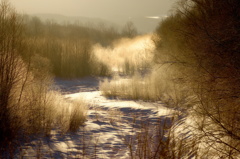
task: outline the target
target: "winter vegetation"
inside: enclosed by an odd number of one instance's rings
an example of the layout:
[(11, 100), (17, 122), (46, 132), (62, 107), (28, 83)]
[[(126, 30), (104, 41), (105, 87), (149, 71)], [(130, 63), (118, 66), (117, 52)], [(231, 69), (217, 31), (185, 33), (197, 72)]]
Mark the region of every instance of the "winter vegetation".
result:
[(239, 82), (239, 43), (239, 2), (235, 0), (218, 1), (216, 0), (191, 0), (187, 1), (178, 1), (172, 14), (160, 23), (153, 38), (156, 48), (154, 59), (156, 64), (155, 68), (150, 76), (142, 77), (136, 76), (126, 82), (120, 82), (119, 78), (112, 81), (104, 81), (101, 85), (101, 89), (106, 96), (118, 96), (121, 98), (149, 100), (152, 101), (160, 100), (168, 104), (168, 106), (182, 109), (188, 115), (181, 120), (176, 122), (172, 128), (171, 140), (175, 143), (172, 148), (178, 156), (178, 158), (238, 158), (240, 150), (239, 129), (239, 93), (238, 88)]
[(240, 76), (239, 72), (240, 64), (239, 46), (240, 36), (240, 3), (236, 0), (179, 0), (175, 5), (170, 15), (160, 22), (153, 34), (139, 35), (132, 22), (128, 22), (122, 29), (109, 26), (87, 26), (70, 23), (60, 24), (53, 21), (42, 21), (38, 18), (25, 15), (19, 15), (6, 0), (0, 2), (0, 158), (109, 158), (160, 158), (178, 159), (197, 158), (223, 158), (234, 159), (240, 157), (240, 102), (239, 98)]
[(152, 66), (153, 53), (154, 49), (154, 45), (151, 39), (151, 35), (140, 35), (133, 38), (122, 38), (114, 41), (111, 45), (112, 46), (104, 47), (98, 44), (94, 46), (93, 51), (96, 57), (103, 63), (107, 65), (107, 67), (111, 69), (112, 73), (115, 73), (123, 75), (133, 75), (138, 72), (145, 73), (149, 71)]
[(48, 60), (38, 55), (28, 55), (32, 52), (31, 47), (28, 47), (23, 30), (24, 28), (21, 18), (7, 2), (3, 1), (0, 5), (0, 30), (1, 34), (0, 47), (0, 106), (0, 152), (3, 158), (13, 158), (16, 149), (21, 143), (21, 141), (27, 141), (29, 135), (43, 135), (48, 136), (53, 128), (58, 127), (65, 133), (69, 131), (73, 132), (85, 121), (85, 116), (86, 104), (82, 101), (80, 101), (73, 103), (66, 102), (64, 98), (57, 92), (50, 89), (52, 84), (52, 78), (50, 74), (48, 74), (49, 70), (48, 65)]
[(99, 46), (104, 47), (111, 46), (114, 40), (122, 38), (131, 38), (136, 36), (137, 32), (134, 26), (131, 22), (127, 23), (122, 30), (114, 27), (115, 26), (106, 26), (103, 24), (99, 26), (87, 26), (76, 23), (75, 24), (69, 23), (60, 24), (55, 22), (52, 20), (48, 20), (44, 22), (37, 17), (32, 17), (25, 15), (22, 17), (22, 21), (24, 32), (25, 37), (24, 39), (26, 46), (29, 50), (28, 52), (22, 52), (24, 58), (31, 56), (33, 57), (36, 56), (44, 59), (43, 65), (50, 65), (50, 69), (52, 74), (57, 77), (70, 79), (73, 78), (77, 78), (87, 76), (107, 76), (111, 74), (111, 70), (106, 63), (101, 62), (96, 56), (94, 48), (96, 44)]

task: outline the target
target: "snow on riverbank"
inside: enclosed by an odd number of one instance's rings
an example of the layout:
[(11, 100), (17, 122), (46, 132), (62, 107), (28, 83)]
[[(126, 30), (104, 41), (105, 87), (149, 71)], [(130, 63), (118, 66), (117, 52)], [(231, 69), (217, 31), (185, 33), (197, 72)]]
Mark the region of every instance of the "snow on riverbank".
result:
[(58, 130), (54, 130), (49, 138), (43, 138), (34, 140), (22, 148), (25, 152), (24, 156), (29, 157), (36, 157), (40, 154), (42, 157), (65, 158), (125, 158), (130, 158), (130, 152), (129, 145), (135, 142), (137, 134), (141, 131), (140, 129), (143, 124), (147, 124), (149, 130), (153, 129), (158, 124), (160, 120), (164, 120), (167, 122), (171, 122), (171, 116), (177, 112), (163, 106), (161, 103), (150, 103), (138, 101), (111, 99), (105, 98), (98, 89), (98, 79), (92, 78), (83, 78), (85, 79), (68, 81), (62, 80), (57, 80), (56, 83), (65, 98), (70, 102), (80, 99), (84, 99), (89, 105), (89, 109), (87, 113), (87, 120), (83, 126), (81, 126), (78, 132), (74, 134), (69, 133), (65, 135), (61, 135)]

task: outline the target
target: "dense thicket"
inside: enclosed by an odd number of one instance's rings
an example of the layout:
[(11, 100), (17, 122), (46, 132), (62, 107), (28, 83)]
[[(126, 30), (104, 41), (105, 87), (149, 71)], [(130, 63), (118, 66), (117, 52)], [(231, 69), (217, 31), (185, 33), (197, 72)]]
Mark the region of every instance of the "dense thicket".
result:
[[(237, 0), (183, 0), (178, 3), (173, 14), (161, 22), (157, 30), (154, 39), (157, 48), (156, 57), (156, 62), (160, 65), (166, 67), (174, 72), (168, 80), (181, 88), (175, 91), (177, 92), (181, 91), (191, 97), (191, 109), (194, 109), (197, 117), (202, 122), (197, 124), (195, 128), (201, 131), (202, 135), (197, 136), (198, 139), (205, 137), (209, 138), (207, 141), (208, 149), (211, 145), (214, 149), (219, 149), (220, 154), (214, 154), (220, 157), (226, 157), (233, 158), (240, 153), (240, 123), (239, 125), (240, 117), (240, 61), (240, 2)], [(217, 142), (222, 148), (217, 147)]]
[(74, 78), (92, 75), (99, 75), (104, 76), (109, 75), (110, 71), (106, 64), (105, 64), (96, 58), (92, 49), (95, 44), (99, 44), (103, 46), (111, 46), (112, 42), (117, 39), (125, 37), (131, 37), (136, 36), (137, 32), (134, 27), (132, 23), (127, 23), (123, 30), (121, 31), (113, 27), (107, 27), (103, 25), (99, 26), (82, 26), (77, 24), (60, 24), (50, 21), (42, 22), (39, 18), (35, 17), (31, 17), (25, 16), (24, 21), (24, 31), (26, 48), (30, 49), (28, 52), (24, 52), (23, 57), (28, 58), (29, 56), (33, 57), (37, 55), (39, 57), (46, 59), (41, 62), (47, 62), (41, 65), (47, 65), (51, 71), (55, 76), (65, 78)]
[[(84, 108), (85, 104), (80, 102), (72, 103), (67, 102), (55, 91), (49, 89), (52, 84), (49, 73), (50, 61), (39, 54), (36, 54), (37, 48), (39, 41), (34, 38), (25, 37), (24, 29), (24, 25), (22, 17), (18, 15), (8, 2), (4, 0), (0, 2), (0, 158), (13, 158), (19, 145), (23, 144), (27, 140), (29, 140), (29, 135), (49, 135), (53, 127), (59, 127), (63, 132), (70, 131), (74, 131), (85, 121)], [(71, 106), (71, 111), (67, 110)]]
[(125, 35), (119, 31), (116, 27), (111, 26), (107, 26), (103, 24), (98, 26), (96, 25), (84, 25), (86, 26), (77, 23), (73, 24), (74, 23), (70, 23), (60, 24), (53, 21), (55, 20), (49, 20), (44, 22), (39, 19), (41, 18), (36, 17), (32, 17), (25, 15), (24, 18), (25, 33), (27, 37), (29, 37), (36, 38), (36, 37), (57, 39), (74, 40), (78, 41), (79, 40), (83, 40), (88, 39), (92, 41), (94, 43), (98, 43), (104, 46), (109, 45), (115, 40)]
[(19, 128), (15, 126), (14, 123), (11, 123), (12, 120), (18, 120), (16, 117), (11, 115), (11, 111), (12, 111), (11, 107), (14, 107), (16, 103), (13, 103), (12, 100), (14, 97), (14, 92), (13, 88), (15, 87), (16, 83), (20, 82), (21, 78), (26, 73), (22, 69), (23, 64), (19, 57), (18, 52), (21, 45), (21, 26), (18, 20), (17, 16), (6, 4), (2, 4), (0, 12), (0, 111), (0, 144), (1, 142), (0, 148), (0, 152), (3, 147), (2, 147), (6, 142), (15, 137), (15, 131)]

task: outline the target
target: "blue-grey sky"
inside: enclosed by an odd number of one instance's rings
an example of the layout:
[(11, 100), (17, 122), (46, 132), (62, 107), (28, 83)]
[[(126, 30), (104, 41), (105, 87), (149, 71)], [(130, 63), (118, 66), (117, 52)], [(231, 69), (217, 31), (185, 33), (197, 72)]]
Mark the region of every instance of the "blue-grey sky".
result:
[(173, 4), (176, 0), (9, 0), (12, 4), (17, 10), (19, 12), (31, 14), (46, 13), (59, 14), (71, 16), (99, 17), (103, 18), (111, 16), (157, 16), (166, 15)]

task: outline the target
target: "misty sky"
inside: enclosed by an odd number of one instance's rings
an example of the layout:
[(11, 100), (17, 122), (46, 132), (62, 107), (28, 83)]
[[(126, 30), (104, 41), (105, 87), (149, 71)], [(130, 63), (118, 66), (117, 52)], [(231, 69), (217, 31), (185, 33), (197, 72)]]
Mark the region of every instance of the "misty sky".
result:
[(128, 17), (135, 16), (162, 16), (167, 14), (172, 5), (176, 0), (9, 0), (14, 7), (16, 8), (18, 12), (23, 13), (31, 14), (40, 13), (49, 13), (73, 16), (96, 17), (103, 18), (111, 16), (130, 16)]

